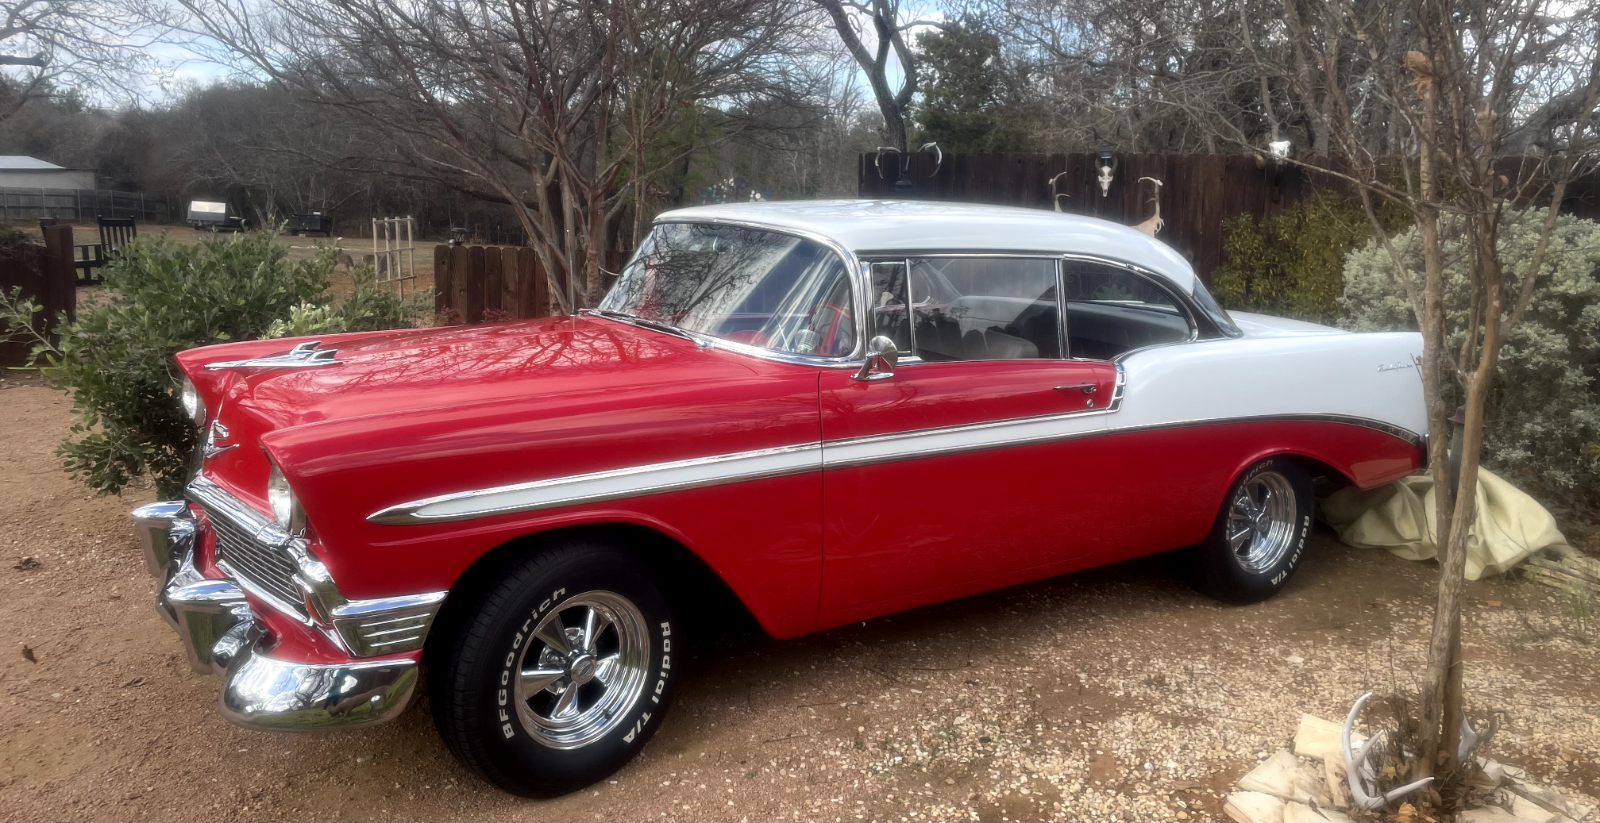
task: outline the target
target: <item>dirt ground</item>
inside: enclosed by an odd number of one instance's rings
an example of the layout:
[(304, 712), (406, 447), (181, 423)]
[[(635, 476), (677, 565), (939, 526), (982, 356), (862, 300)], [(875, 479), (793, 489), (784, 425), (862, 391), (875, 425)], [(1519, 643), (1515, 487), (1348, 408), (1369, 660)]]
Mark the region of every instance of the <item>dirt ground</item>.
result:
[[(1309, 558), (1284, 594), (1261, 606), (1223, 607), (1189, 590), (1160, 556), (1000, 591), (782, 642), (749, 635), (718, 639), (696, 655), (673, 714), (639, 759), (594, 789), (543, 802), (513, 798), (484, 785), (450, 759), (420, 700), (392, 725), (330, 735), (275, 735), (232, 728), (216, 714), (217, 681), (190, 673), (175, 637), (152, 609), (153, 583), (141, 564), (125, 512), (151, 495), (97, 499), (64, 475), (51, 452), (69, 423), (67, 397), (13, 372), (0, 390), (0, 819), (370, 819), (647, 820), (1218, 819), (1223, 791), (1259, 760), (1290, 743), (1301, 711), (1338, 719), (1361, 691), (1410, 685), (1420, 667), (1434, 567), (1345, 547), (1319, 532)], [(1491, 580), (1470, 584), (1465, 650), (1471, 709), (1504, 711), (1492, 754), (1568, 789), (1600, 796), (1600, 629), (1549, 588), (1521, 581)]]

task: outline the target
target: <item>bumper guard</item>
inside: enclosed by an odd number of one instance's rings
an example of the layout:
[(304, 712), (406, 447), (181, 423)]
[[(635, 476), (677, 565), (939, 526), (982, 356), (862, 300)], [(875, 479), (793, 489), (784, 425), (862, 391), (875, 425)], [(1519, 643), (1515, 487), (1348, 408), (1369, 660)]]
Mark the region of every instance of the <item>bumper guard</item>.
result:
[(180, 634), (191, 668), (198, 673), (222, 676), (221, 711), (225, 718), (244, 727), (282, 731), (318, 731), (382, 723), (400, 714), (411, 700), (419, 677), (417, 662), (407, 658), (367, 660), (357, 659), (335, 663), (307, 663), (279, 660), (261, 649), (266, 639), (263, 625), (253, 616), (242, 589), (232, 580), (203, 577), (193, 561), (198, 527), (184, 502), (157, 502), (138, 508), (132, 514), (142, 541), (147, 567), (161, 584), (157, 597), (158, 612)]

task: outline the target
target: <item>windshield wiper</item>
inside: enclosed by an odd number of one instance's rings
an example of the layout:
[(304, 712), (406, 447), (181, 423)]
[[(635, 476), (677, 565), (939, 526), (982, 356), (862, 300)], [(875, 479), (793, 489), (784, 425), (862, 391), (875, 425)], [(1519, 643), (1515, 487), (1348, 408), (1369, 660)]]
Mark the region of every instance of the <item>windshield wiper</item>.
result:
[(621, 312), (599, 309), (583, 309), (578, 313), (598, 316), (680, 337), (690, 341), (702, 348), (707, 347), (707, 343), (692, 333), (663, 322), (652, 320)]

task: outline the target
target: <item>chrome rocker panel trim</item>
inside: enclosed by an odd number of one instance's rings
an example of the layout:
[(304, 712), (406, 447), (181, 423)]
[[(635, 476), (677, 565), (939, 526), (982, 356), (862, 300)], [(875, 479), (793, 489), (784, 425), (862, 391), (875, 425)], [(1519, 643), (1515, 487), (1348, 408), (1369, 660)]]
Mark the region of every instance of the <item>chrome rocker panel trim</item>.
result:
[[(356, 656), (338, 663), (308, 663), (280, 660), (261, 649), (269, 638), (246, 600), (246, 591), (256, 592), (242, 580), (204, 577), (193, 564), (199, 529), (184, 501), (163, 501), (138, 508), (133, 514), (149, 568), (158, 581), (157, 610), (180, 636), (192, 671), (217, 675), (224, 678), (219, 707), (226, 720), (248, 728), (279, 731), (320, 731), (386, 722), (401, 713), (413, 697), (419, 676), (417, 662), (408, 657), (363, 659), (369, 656), (419, 649), (447, 592), (338, 602), (330, 605), (332, 628), (317, 626)], [(209, 503), (248, 508), (213, 485), (205, 490)]]

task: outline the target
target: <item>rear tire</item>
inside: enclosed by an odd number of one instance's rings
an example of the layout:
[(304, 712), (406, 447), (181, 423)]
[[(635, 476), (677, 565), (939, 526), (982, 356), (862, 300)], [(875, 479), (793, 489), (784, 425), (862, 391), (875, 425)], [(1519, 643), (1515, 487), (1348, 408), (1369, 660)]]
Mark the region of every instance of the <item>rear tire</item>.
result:
[(1314, 502), (1311, 479), (1302, 464), (1290, 458), (1280, 456), (1260, 460), (1234, 481), (1224, 499), (1212, 530), (1204, 542), (1193, 549), (1194, 583), (1198, 589), (1218, 599), (1240, 604), (1259, 602), (1272, 596), (1285, 586), (1302, 561), (1312, 521)]
[(663, 722), (676, 680), (673, 657), (683, 658), (670, 605), (643, 563), (619, 546), (591, 538), (564, 541), (510, 565), (483, 593), (474, 612), (463, 616), (448, 635), (430, 640), (444, 643), (442, 670), (429, 677), (430, 705), (442, 738), (464, 765), (495, 786), (524, 797), (551, 797), (575, 790), (606, 777), (634, 757)]

